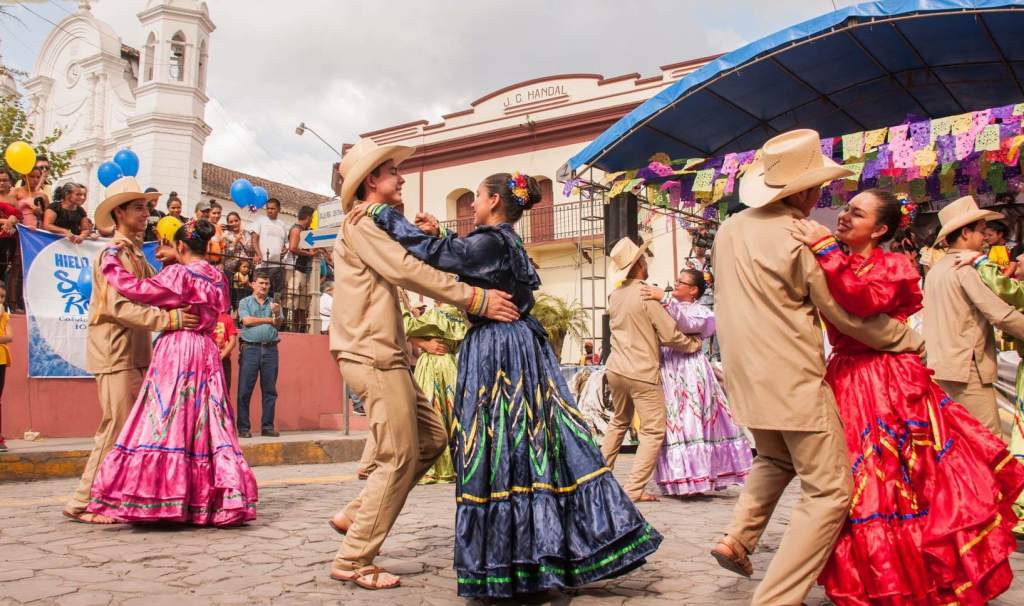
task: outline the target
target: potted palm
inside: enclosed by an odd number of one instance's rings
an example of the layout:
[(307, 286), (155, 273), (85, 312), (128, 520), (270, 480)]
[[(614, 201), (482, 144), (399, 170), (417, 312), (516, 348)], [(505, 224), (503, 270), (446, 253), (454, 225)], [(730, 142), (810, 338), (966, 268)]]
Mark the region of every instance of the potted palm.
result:
[(557, 296), (540, 293), (537, 297), (531, 313), (541, 324), (547, 332), (552, 347), (556, 355), (560, 359), (565, 338), (570, 335), (579, 342), (589, 335), (587, 314), (578, 301), (569, 302)]

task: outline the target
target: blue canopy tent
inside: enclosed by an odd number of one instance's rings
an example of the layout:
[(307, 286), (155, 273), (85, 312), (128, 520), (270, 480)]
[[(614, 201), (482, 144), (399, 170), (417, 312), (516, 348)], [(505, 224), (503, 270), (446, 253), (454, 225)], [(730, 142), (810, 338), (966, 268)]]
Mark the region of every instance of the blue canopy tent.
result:
[(932, 118), (1024, 101), (1024, 0), (891, 0), (848, 7), (793, 26), (728, 53), (683, 78), (623, 117), (564, 165), (560, 175), (578, 174), (588, 165), (608, 172), (643, 167), (654, 153), (665, 152), (672, 158), (710, 157), (757, 148), (775, 134), (796, 128), (813, 128), (823, 136), (836, 136), (900, 123), (909, 115)]

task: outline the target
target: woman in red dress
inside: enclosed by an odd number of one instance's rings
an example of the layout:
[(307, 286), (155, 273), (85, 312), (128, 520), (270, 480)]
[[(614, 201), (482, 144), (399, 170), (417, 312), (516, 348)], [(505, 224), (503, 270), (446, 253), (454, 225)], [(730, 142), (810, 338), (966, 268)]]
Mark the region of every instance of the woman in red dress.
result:
[[(1024, 466), (1010, 455), (1005, 444), (957, 403), (951, 401), (931, 379), (931, 373), (918, 355), (877, 352), (827, 325), (832, 351), (825, 378), (833, 389), (844, 425), (854, 483), (849, 519), (819, 580), (836, 605), (981, 605), (1008, 589), (1013, 579), (1008, 557), (1016, 549), (1011, 505), (1024, 486)], [(835, 238), (817, 222), (797, 220), (793, 236), (813, 249), (836, 301), (849, 312), (863, 318), (883, 313), (903, 321), (922, 307), (919, 272), (905, 255), (887, 252), (878, 247), (908, 225), (914, 206), (886, 191), (870, 190), (857, 194), (839, 216)], [(850, 250), (844, 253), (836, 238)]]

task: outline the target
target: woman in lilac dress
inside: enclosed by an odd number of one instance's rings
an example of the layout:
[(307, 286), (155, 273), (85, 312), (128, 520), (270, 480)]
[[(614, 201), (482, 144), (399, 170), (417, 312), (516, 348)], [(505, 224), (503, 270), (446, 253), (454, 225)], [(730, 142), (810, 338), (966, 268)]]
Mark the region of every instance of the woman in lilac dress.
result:
[[(741, 429), (733, 421), (729, 412), (724, 392), (713, 372), (713, 368), (703, 352), (688, 354), (661, 347), (661, 375), (667, 409), (665, 440), (657, 463), (655, 480), (665, 495), (683, 496), (719, 490), (732, 485), (742, 485), (752, 465), (751, 447)], [(703, 272), (693, 269), (683, 269), (665, 306), (685, 334), (698, 334), (706, 339), (714, 334), (715, 328), (713, 313), (709, 308), (696, 302), (707, 288)]]
[(202, 259), (215, 229), (207, 220), (180, 226), (174, 237), (180, 263), (168, 266), (154, 278), (140, 279), (125, 270), (115, 254), (103, 254), (100, 268), (110, 285), (130, 300), (170, 310), (183, 308), (200, 317), (199, 327), (192, 331), (185, 330), (163, 333), (154, 345), (152, 361), (137, 400), (114, 447), (101, 464), (94, 482), (88, 511), (126, 522), (174, 521), (202, 525), (227, 526), (254, 520), (258, 485), (242, 454), (228, 400), (219, 351), (211, 336), (219, 315), (228, 311), (228, 297), (224, 274)]

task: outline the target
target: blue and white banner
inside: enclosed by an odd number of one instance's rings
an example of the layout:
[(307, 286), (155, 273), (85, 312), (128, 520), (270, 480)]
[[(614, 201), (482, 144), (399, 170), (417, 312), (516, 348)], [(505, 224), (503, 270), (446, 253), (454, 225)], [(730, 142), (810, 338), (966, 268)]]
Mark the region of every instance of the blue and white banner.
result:
[[(34, 378), (78, 378), (91, 376), (86, 370), (86, 342), (89, 306), (92, 289), (92, 268), (94, 260), (110, 240), (87, 240), (79, 244), (74, 244), (63, 236), (19, 226), (18, 230), (22, 257), (24, 292), (28, 329), (28, 375)], [(144, 253), (152, 266), (160, 267), (154, 256), (156, 246), (156, 242), (144, 244)]]

